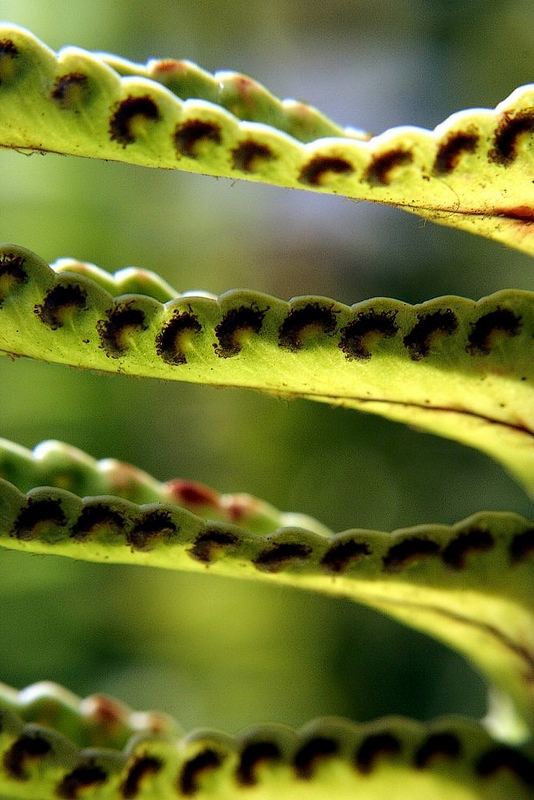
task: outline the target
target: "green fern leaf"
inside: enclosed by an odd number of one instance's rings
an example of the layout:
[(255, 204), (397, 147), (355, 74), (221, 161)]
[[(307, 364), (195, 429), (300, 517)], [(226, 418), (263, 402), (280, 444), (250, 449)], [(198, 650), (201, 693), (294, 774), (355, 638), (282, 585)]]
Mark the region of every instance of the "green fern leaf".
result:
[(300, 297), (288, 302), (245, 290), (228, 292), (219, 298), (206, 294), (179, 294), (152, 273), (129, 268), (111, 276), (94, 266), (64, 259), (51, 267), (27, 250), (11, 245), (0, 248), (0, 351), (92, 369), (158, 378), (253, 388), (287, 397), (304, 397), (386, 416), (481, 449), (501, 463), (530, 490), (534, 491), (534, 420), (532, 343), (534, 335), (534, 293), (505, 290), (477, 302), (446, 296), (415, 306), (389, 299), (370, 300), (350, 307), (322, 297)]
[[(408, 796), (417, 800), (526, 800), (531, 797), (534, 784), (534, 752), (495, 742), (479, 724), (459, 717), (446, 717), (424, 724), (393, 716), (360, 726), (339, 718), (318, 719), (297, 731), (280, 725), (264, 725), (249, 729), (233, 737), (208, 729), (181, 736), (169, 720), (161, 715), (134, 713), (110, 697), (96, 696), (80, 700), (60, 687), (51, 684), (31, 686), (19, 693), (0, 686), (0, 756), (0, 793), (10, 800), (130, 800), (162, 800), (193, 797), (226, 800), (234, 797), (291, 800), (325, 800), (334, 797), (344, 800), (400, 800)], [(138, 719), (166, 721), (139, 728)]]
[(534, 85), (519, 88), (493, 110), (479, 109), (458, 112), (431, 131), (413, 127), (397, 127), (375, 137), (340, 127), (306, 104), (278, 100), (259, 84), (245, 76), (226, 72), (211, 75), (187, 61), (164, 60), (138, 65), (113, 56), (93, 54), (77, 48), (65, 48), (57, 54), (19, 26), (7, 25), (0, 28), (0, 146), (18, 149), (57, 152), (264, 182), (390, 204), (443, 224), (466, 229), (534, 254), (534, 151), (531, 140), (534, 127)]
[(134, 467), (109, 460), (97, 462), (81, 452), (52, 441), (31, 452), (3, 441), (0, 450), (0, 546), (19, 550), (95, 561), (135, 564), (217, 574), (279, 582), (317, 591), (347, 596), (385, 612), (454, 646), (486, 673), (495, 685), (510, 695), (521, 717), (531, 725), (534, 721), (534, 596), (533, 587), (534, 523), (512, 513), (480, 513), (453, 526), (423, 525), (390, 533), (356, 530), (334, 534), (306, 517), (284, 515), (248, 496), (223, 496), (204, 487), (177, 480), (161, 485)]

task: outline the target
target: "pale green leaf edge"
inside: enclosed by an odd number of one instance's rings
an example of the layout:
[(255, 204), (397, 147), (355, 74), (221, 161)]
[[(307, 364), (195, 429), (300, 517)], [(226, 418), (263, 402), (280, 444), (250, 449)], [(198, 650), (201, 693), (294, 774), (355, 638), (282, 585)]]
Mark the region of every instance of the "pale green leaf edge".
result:
[(534, 185), (531, 179), (534, 169), (534, 84), (518, 88), (494, 110), (472, 109), (455, 113), (432, 131), (406, 125), (372, 137), (350, 128), (340, 128), (311, 107), (291, 101), (279, 101), (257, 82), (235, 73), (218, 73), (213, 77), (188, 62), (168, 60), (150, 62), (145, 68), (114, 56), (92, 54), (72, 46), (55, 53), (26, 30), (14, 25), (0, 26), (0, 147), (55, 152), (257, 181), (391, 204), (438, 222), (490, 237), (534, 254)]
[(248, 290), (233, 290), (218, 297), (202, 292), (180, 294), (151, 272), (130, 268), (111, 275), (91, 265), (64, 258), (51, 267), (30, 251), (12, 244), (0, 247), (0, 352), (108, 372), (254, 389), (286, 397), (303, 397), (385, 416), (479, 449), (494, 458), (534, 493), (534, 362), (531, 356), (534, 336), (534, 292), (505, 289), (479, 301), (448, 296), (413, 305), (381, 297), (349, 306), (324, 297), (296, 297), (289, 302)]

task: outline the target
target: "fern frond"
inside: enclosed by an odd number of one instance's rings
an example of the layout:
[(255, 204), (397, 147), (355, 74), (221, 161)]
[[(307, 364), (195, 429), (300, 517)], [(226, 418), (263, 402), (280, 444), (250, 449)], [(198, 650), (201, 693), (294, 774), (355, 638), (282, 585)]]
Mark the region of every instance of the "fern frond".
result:
[(479, 448), (506, 466), (530, 491), (534, 491), (534, 362), (531, 355), (534, 332), (534, 292), (505, 290), (476, 302), (449, 295), (415, 306), (382, 297), (349, 307), (324, 297), (300, 297), (288, 302), (246, 290), (230, 291), (217, 298), (206, 293), (179, 294), (150, 272), (129, 268), (111, 276), (94, 266), (64, 259), (51, 267), (24, 248), (8, 245), (0, 247), (0, 351), (80, 367), (156, 378), (252, 388), (286, 397), (304, 397), (386, 416)]
[[(227, 800), (234, 797), (297, 800), (326, 800), (335, 797), (344, 800), (399, 800), (408, 796), (416, 800), (516, 800), (530, 799), (534, 782), (534, 752), (495, 742), (479, 724), (460, 717), (446, 717), (424, 724), (396, 716), (358, 725), (337, 717), (314, 721), (297, 731), (281, 725), (261, 725), (232, 737), (209, 729), (182, 735), (166, 728), (142, 731), (114, 745), (114, 727), (135, 728), (130, 721), (140, 716), (113, 699), (99, 696), (81, 700), (51, 683), (17, 692), (6, 687), (0, 689), (0, 756), (0, 793), (11, 800), (56, 800), (61, 797), (70, 800), (162, 800), (193, 797)], [(105, 744), (91, 744), (96, 730)], [(27, 702), (37, 690), (39, 702)]]
[[(269, 511), (269, 526), (247, 516), (247, 504), (227, 507), (226, 518), (220, 512), (220, 495), (186, 490), (182, 481), (160, 485), (131, 466), (105, 460), (98, 463), (82, 453), (57, 443), (48, 443), (31, 452), (3, 441), (0, 451), (0, 546), (28, 552), (59, 555), (99, 562), (133, 564), (201, 572), (271, 581), (352, 598), (385, 612), (454, 646), (485, 672), (497, 687), (509, 693), (524, 720), (534, 721), (534, 523), (512, 513), (480, 513), (453, 526), (427, 525), (386, 533), (354, 529), (333, 535), (318, 523)], [(106, 493), (97, 497), (91, 494), (100, 486)]]
[(534, 85), (521, 86), (493, 110), (475, 109), (455, 113), (432, 131), (405, 126), (374, 136), (338, 126), (305, 104), (275, 99), (265, 88), (246, 76), (225, 72), (213, 76), (188, 62), (168, 59), (138, 65), (114, 56), (92, 54), (72, 46), (56, 53), (19, 26), (7, 25), (0, 27), (0, 147), (56, 152), (263, 182), (390, 204), (446, 225), (464, 228), (534, 254), (534, 150), (531, 139), (534, 128)]

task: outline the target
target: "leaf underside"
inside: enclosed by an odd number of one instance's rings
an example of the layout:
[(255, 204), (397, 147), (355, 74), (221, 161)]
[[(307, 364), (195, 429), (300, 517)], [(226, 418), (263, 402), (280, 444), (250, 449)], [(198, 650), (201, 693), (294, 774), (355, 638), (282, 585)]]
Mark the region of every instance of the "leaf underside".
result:
[(176, 480), (161, 484), (135, 468), (109, 459), (98, 462), (77, 450), (55, 442), (44, 443), (32, 452), (3, 441), (0, 448), (0, 546), (36, 553), (53, 554), (99, 562), (133, 564), (201, 572), (272, 581), (352, 598), (385, 612), (456, 647), (489, 676), (493, 683), (511, 696), (522, 719), (531, 725), (534, 719), (534, 523), (514, 513), (480, 513), (453, 526), (423, 525), (388, 533), (355, 529), (334, 534), (310, 518), (284, 514), (248, 495), (221, 495), (196, 483)]
[(280, 101), (254, 80), (234, 72), (208, 73), (187, 61), (153, 60), (144, 67), (114, 56), (94, 54), (70, 46), (56, 54), (26, 30), (14, 25), (0, 26), (0, 146), (17, 149), (56, 152), (263, 182), (391, 204), (440, 223), (487, 236), (534, 254), (534, 85), (520, 87), (493, 110), (477, 109), (455, 113), (433, 131), (405, 126), (374, 136), (336, 125), (310, 106), (290, 100)]
[(0, 793), (11, 800), (56, 800), (62, 798), (93, 800), (151, 800), (192, 797), (226, 800), (239, 797), (296, 799), (383, 800), (384, 796), (397, 800), (409, 796), (421, 800), (497, 800), (525, 800), (531, 796), (534, 779), (534, 753), (495, 742), (479, 724), (459, 717), (445, 717), (423, 725), (397, 716), (359, 725), (337, 718), (318, 719), (297, 731), (281, 725), (261, 725), (233, 737), (207, 729), (184, 735), (166, 715), (136, 713), (110, 697), (96, 695), (81, 700), (55, 684), (36, 684), (20, 692), (0, 685), (0, 764)]
[(439, 298), (414, 306), (384, 297), (349, 306), (321, 297), (296, 297), (288, 303), (254, 291), (234, 290), (217, 297), (205, 293), (179, 294), (151, 272), (130, 268), (111, 275), (91, 265), (64, 259), (51, 266), (29, 251), (11, 244), (0, 247), (0, 352), (98, 370), (156, 378), (251, 388), (286, 397), (303, 397), (379, 414), (481, 449), (506, 467), (533, 493), (534, 489), (534, 362), (531, 356), (534, 338), (534, 293), (507, 289), (476, 302), (453, 296)]
[[(111, 276), (91, 265), (65, 259), (51, 267), (22, 247), (6, 246), (0, 250), (0, 352), (112, 372), (257, 389), (286, 397), (303, 397), (380, 414), (482, 449), (534, 491), (534, 417), (533, 384), (534, 292), (503, 291), (477, 302), (447, 296), (415, 306), (382, 298), (349, 307), (323, 297), (299, 297), (288, 303), (254, 292), (179, 294), (154, 274), (129, 268)], [(249, 77), (227, 72), (211, 75), (187, 61), (157, 60), (141, 66), (117, 57), (67, 48), (56, 54), (21, 27), (0, 26), (0, 147), (70, 154), (263, 182), (391, 204), (437, 222), (481, 234), (534, 254), (534, 85), (519, 88), (496, 108), (459, 111), (432, 131), (403, 126), (376, 136), (336, 125), (307, 104), (279, 100)], [(452, 526), (424, 525), (388, 533), (355, 529), (335, 534), (305, 515), (283, 513), (249, 495), (224, 495), (192, 481), (158, 482), (134, 467), (109, 459), (100, 462), (57, 442), (44, 443), (32, 452), (0, 440), (0, 546), (30, 552), (267, 580), (353, 598), (433, 635), (459, 650), (511, 699), (525, 725), (534, 728), (534, 522), (512, 513), (479, 513)], [(336, 719), (320, 720), (296, 732), (281, 726), (263, 726), (232, 737), (208, 730), (184, 735), (170, 716), (136, 713), (110, 698), (95, 696), (82, 701), (50, 683), (19, 692), (0, 686), (0, 800), (105, 799), (179, 797), (325, 799), (524, 800), (534, 792), (534, 751), (496, 742), (479, 724), (450, 716), (425, 725), (394, 717), (360, 726)]]

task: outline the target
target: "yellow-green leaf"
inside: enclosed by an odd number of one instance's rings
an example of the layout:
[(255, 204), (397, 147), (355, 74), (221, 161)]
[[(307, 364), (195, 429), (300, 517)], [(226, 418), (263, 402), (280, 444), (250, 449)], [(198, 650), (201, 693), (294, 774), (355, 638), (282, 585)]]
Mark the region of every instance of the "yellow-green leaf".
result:
[(108, 460), (98, 462), (72, 448), (54, 442), (42, 444), (33, 453), (2, 440), (0, 448), (0, 546), (29, 552), (60, 555), (74, 558), (204, 572), (284, 583), (307, 589), (350, 597), (387, 613), (454, 646), (482, 670), (496, 686), (510, 695), (521, 718), (532, 726), (534, 714), (534, 522), (512, 513), (481, 513), (453, 525), (422, 525), (389, 533), (356, 529), (334, 534), (308, 517), (283, 514), (250, 496), (223, 496), (200, 485), (174, 480), (162, 485), (131, 466)]
[(232, 736), (208, 729), (180, 735), (175, 724), (162, 714), (137, 714), (112, 698), (98, 695), (81, 700), (55, 684), (39, 684), (18, 692), (0, 685), (0, 793), (7, 800), (165, 800), (190, 797), (223, 800), (240, 797), (267, 800), (382, 800), (386, 796), (392, 800), (443, 800), (529, 800), (534, 784), (534, 759), (532, 751), (508, 746), (493, 740), (479, 724), (459, 717), (446, 717), (424, 724), (393, 716), (360, 726), (338, 718), (315, 720), (297, 731), (280, 725), (261, 725)]
[(376, 136), (336, 125), (310, 106), (290, 100), (280, 101), (254, 80), (233, 72), (210, 74), (188, 62), (164, 58), (141, 66), (115, 56), (93, 54), (71, 46), (56, 53), (19, 26), (0, 26), (0, 147), (55, 152), (258, 181), (390, 204), (446, 225), (460, 227), (534, 254), (534, 85), (521, 86), (493, 110), (473, 109), (455, 113), (432, 131), (411, 126), (397, 127)]
[(391, 299), (379, 298), (348, 306), (323, 297), (299, 297), (288, 302), (246, 290), (228, 292), (218, 297), (206, 294), (178, 294), (151, 272), (128, 269), (111, 276), (94, 266), (64, 259), (51, 267), (24, 248), (8, 245), (0, 248), (0, 351), (74, 366), (155, 378), (251, 388), (287, 397), (303, 397), (380, 414), (476, 447), (498, 460), (532, 492), (534, 488), (534, 292), (505, 290), (476, 302), (449, 295), (414, 306)]

